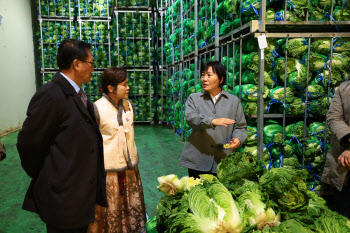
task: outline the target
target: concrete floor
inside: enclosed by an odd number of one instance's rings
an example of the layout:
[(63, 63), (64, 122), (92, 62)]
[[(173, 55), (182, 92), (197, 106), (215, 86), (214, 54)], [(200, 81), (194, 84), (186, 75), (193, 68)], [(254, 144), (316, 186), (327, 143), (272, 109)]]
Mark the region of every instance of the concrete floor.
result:
[[(143, 185), (147, 212), (150, 217), (155, 216), (158, 202), (163, 194), (159, 192), (156, 187), (158, 184), (157, 177), (169, 174), (176, 174), (180, 178), (186, 175), (188, 170), (177, 165), (179, 157), (183, 148), (184, 144), (179, 137), (177, 137), (173, 131), (165, 126), (135, 125), (135, 139), (140, 159), (139, 168)], [(45, 233), (46, 229), (45, 225), (36, 214), (22, 210), (21, 207), (24, 196), (30, 181), (30, 179), (22, 169), (16, 146), (18, 131), (1, 138), (0, 139), (6, 146), (7, 154), (7, 158), (0, 163), (0, 233)]]

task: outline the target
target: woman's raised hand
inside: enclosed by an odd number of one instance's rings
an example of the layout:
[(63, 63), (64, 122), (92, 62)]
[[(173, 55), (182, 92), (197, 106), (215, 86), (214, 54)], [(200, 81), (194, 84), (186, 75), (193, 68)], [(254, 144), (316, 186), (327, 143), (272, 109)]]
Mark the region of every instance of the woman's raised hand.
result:
[(227, 126), (235, 123), (235, 120), (234, 120), (227, 118), (216, 118), (212, 120), (211, 123), (214, 126), (223, 126), (227, 127)]

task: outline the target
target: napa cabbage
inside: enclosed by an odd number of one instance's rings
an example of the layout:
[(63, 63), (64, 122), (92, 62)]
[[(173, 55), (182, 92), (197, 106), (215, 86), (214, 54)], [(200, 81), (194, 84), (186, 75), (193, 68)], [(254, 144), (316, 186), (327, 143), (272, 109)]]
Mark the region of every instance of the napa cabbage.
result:
[(244, 209), (244, 214), (248, 219), (248, 223), (252, 226), (256, 225), (258, 229), (262, 229), (267, 226), (274, 227), (278, 226), (280, 223), (280, 214), (276, 214), (272, 208), (267, 208), (266, 204), (263, 201), (263, 197), (258, 184), (252, 181), (244, 180), (244, 184), (233, 193), (240, 195), (237, 200), (241, 208)]
[[(289, 55), (293, 57), (300, 57), (306, 53), (308, 48), (308, 43), (305, 38), (296, 38), (292, 39), (289, 39), (288, 41), (288, 45), (285, 46), (288, 52), (288, 56)], [(283, 45), (282, 48), (284, 47)]]
[[(285, 93), (284, 91), (284, 87), (278, 86), (271, 90), (270, 91), (270, 98), (274, 100), (278, 100), (279, 101), (284, 102), (284, 97)], [(286, 101), (287, 103), (291, 103), (293, 101), (294, 97), (294, 90), (288, 87), (286, 89)]]
[(270, 198), (277, 203), (280, 209), (290, 211), (296, 211), (308, 205), (309, 201), (307, 194), (307, 188), (304, 178), (306, 174), (306, 170), (296, 170), (289, 167), (282, 167), (280, 168), (273, 168), (270, 170), (265, 171), (265, 172), (259, 180), (260, 185), (262, 190), (269, 194)]
[(299, 138), (303, 137), (304, 133), (304, 123), (303, 121), (299, 121), (299, 122), (286, 126), (285, 134), (286, 132), (286, 138), (291, 139), (293, 137)]
[[(305, 102), (300, 98), (294, 98), (293, 102), (286, 104), (285, 110), (287, 115), (291, 115), (295, 116), (296, 115), (300, 115), (304, 113), (306, 106)], [(281, 112), (283, 112), (283, 105), (281, 105), (280, 113)]]
[(294, 155), (294, 156), (288, 158), (284, 158), (283, 162), (283, 166), (286, 167), (298, 168), (300, 165), (298, 158)]
[(230, 190), (233, 190), (238, 187), (243, 183), (243, 179), (256, 180), (257, 182), (258, 177), (262, 174), (264, 170), (264, 165), (262, 160), (258, 160), (253, 156), (245, 153), (237, 152), (229, 154), (226, 158), (222, 159), (217, 168), (217, 176), (221, 183)]
[(274, 124), (269, 124), (265, 125), (263, 130), (264, 136), (264, 143), (267, 144), (273, 142), (282, 144), (284, 142), (283, 137), (283, 128), (280, 124), (276, 124), (272, 123)]
[[(257, 148), (258, 149), (256, 145), (249, 146), (246, 145), (243, 149), (243, 153), (244, 153), (248, 154), (252, 156), (256, 159), (258, 159), (258, 152)], [(268, 161), (270, 157), (268, 150), (267, 150), (265, 146), (263, 149), (263, 159), (264, 161)], [(256, 144), (256, 140), (255, 143)]]
[(197, 185), (188, 192), (188, 201), (189, 211), (185, 212), (184, 211), (176, 213), (170, 217), (171, 221), (169, 228), (169, 232), (180, 232), (184, 233), (188, 232), (209, 233), (237, 233), (242, 232), (245, 224), (241, 217), (241, 212), (229, 191), (214, 177), (210, 180), (204, 180), (203, 184)]

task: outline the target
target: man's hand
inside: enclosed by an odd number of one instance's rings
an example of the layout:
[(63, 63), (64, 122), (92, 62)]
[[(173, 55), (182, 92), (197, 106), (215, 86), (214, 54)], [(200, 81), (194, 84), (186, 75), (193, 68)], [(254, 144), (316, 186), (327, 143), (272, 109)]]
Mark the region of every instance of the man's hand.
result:
[(350, 152), (349, 150), (345, 150), (338, 158), (338, 163), (344, 167), (346, 167), (350, 166)]
[(235, 123), (235, 120), (234, 120), (227, 118), (215, 118), (217, 119), (213, 119), (211, 122), (212, 125), (217, 126), (223, 126), (227, 127), (227, 126)]

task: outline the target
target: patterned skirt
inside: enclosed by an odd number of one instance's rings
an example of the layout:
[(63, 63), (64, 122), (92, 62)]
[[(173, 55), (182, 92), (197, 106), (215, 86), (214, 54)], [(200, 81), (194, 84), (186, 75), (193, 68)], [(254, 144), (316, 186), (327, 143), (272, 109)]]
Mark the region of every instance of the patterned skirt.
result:
[(118, 172), (107, 172), (106, 177), (106, 183), (108, 208), (106, 208), (96, 205), (95, 216), (95, 222), (89, 225), (88, 233), (138, 233), (145, 232), (146, 219), (146, 215), (143, 191), (139, 170), (140, 169), (136, 168), (135, 169)]

